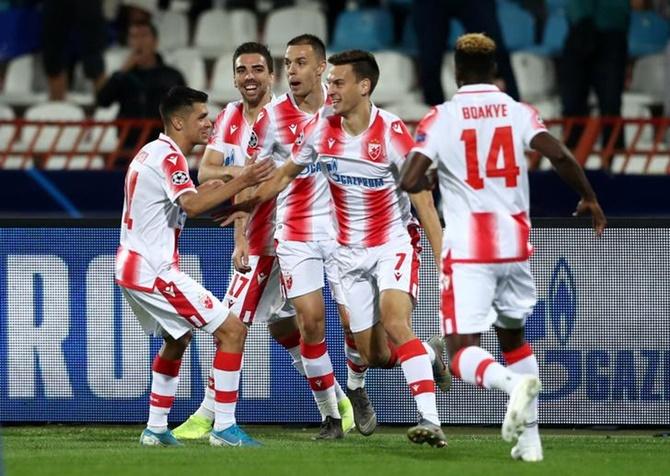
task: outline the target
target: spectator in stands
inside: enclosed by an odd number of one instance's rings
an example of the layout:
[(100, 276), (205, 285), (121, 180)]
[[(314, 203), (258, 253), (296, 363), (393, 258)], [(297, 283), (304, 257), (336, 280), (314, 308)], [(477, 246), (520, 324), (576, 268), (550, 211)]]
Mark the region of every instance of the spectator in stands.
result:
[(153, 20), (153, 16), (157, 13), (159, 5), (158, 0), (122, 0), (118, 13), (117, 24), (117, 34), (119, 43), (123, 44), (127, 41), (129, 32), (130, 26), (137, 23), (151, 23)]
[(103, 52), (106, 40), (106, 32), (101, 0), (49, 0), (44, 2), (43, 9), (43, 60), (48, 81), (49, 99), (57, 101), (64, 100), (69, 87), (68, 74), (68, 55), (72, 53), (72, 45), (76, 44), (75, 48), (83, 64), (83, 69), (86, 77), (94, 82), (94, 86), (97, 91), (104, 81), (104, 67)]
[(449, 33), (449, 20), (455, 18), (461, 22), (467, 32), (486, 33), (498, 46), (496, 53), (498, 73), (497, 85), (515, 100), (519, 100), (519, 93), (512, 69), (509, 54), (505, 46), (497, 16), (496, 0), (416, 0), (412, 2), (414, 23), (417, 34), (419, 57), (420, 80), (425, 102), (430, 105), (438, 105), (445, 101), (444, 92), (441, 82), (441, 67)]
[[(611, 0), (607, 2), (591, 0), (567, 0), (567, 15), (570, 26), (561, 61), (559, 81), (563, 116), (589, 116), (588, 100), (591, 87), (595, 92), (598, 102), (599, 113), (603, 116), (620, 116), (626, 71), (628, 44), (627, 39), (631, 5), (629, 0)], [(575, 147), (581, 135), (582, 128), (574, 127), (566, 142), (569, 147)], [(603, 131), (602, 142), (606, 145), (613, 128), (607, 126)], [(616, 147), (623, 147), (623, 135), (619, 135)]]
[[(156, 29), (151, 23), (136, 23), (130, 26), (127, 39), (130, 53), (121, 70), (113, 73), (97, 93), (97, 105), (106, 107), (118, 102), (120, 106), (118, 118), (133, 118), (160, 119), (159, 108), (160, 101), (171, 87), (186, 84), (182, 75), (178, 70), (164, 64), (161, 55), (157, 52), (158, 42), (158, 37)], [(138, 136), (136, 131), (128, 136), (126, 144), (134, 146)], [(156, 130), (146, 140), (154, 139), (159, 134)]]

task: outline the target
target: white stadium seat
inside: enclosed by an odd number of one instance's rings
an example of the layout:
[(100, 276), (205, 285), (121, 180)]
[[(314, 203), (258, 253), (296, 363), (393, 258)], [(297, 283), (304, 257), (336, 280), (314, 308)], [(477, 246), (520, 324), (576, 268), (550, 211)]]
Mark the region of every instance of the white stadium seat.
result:
[(125, 62), (128, 57), (130, 53), (130, 49), (123, 47), (113, 47), (115, 48), (110, 48), (105, 51), (103, 56), (105, 65), (105, 74), (110, 75), (117, 71), (119, 71)]
[(192, 88), (199, 90), (204, 90), (207, 86), (206, 67), (205, 62), (201, 55), (199, 50), (194, 48), (183, 48), (165, 54), (164, 59), (166, 63), (172, 66), (180, 71), (184, 77), (187, 85)]
[(299, 34), (306, 33), (312, 34), (318, 37), (327, 45), (327, 32), (326, 19), (324, 13), (319, 10), (311, 8), (290, 7), (286, 7), (272, 11), (268, 16), (265, 25), (265, 41), (274, 57), (283, 57), (286, 47), (286, 43), (292, 38)]
[(381, 51), (374, 54), (380, 70), (380, 78), (373, 95), (375, 102), (383, 105), (392, 102), (396, 102), (410, 92), (416, 82), (416, 77), (414, 65), (412, 59), (408, 56), (395, 51)]
[(455, 72), (454, 53), (450, 52), (444, 56), (443, 61), (441, 74), (441, 78), (442, 86), (444, 90), (445, 98), (450, 99), (457, 90), (458, 89), (456, 83), (455, 76)]
[(232, 61), (230, 56), (226, 55), (218, 58), (215, 63), (212, 74), (210, 92), (210, 99), (216, 102), (225, 103), (239, 98), (239, 92), (234, 86)]
[(660, 53), (641, 57), (636, 60), (633, 66), (631, 84), (629, 89), (633, 92), (642, 93), (650, 96), (651, 99), (656, 102), (663, 102), (664, 93), (670, 78), (666, 78), (665, 67), (665, 53)]
[[(83, 110), (78, 106), (65, 102), (58, 102), (54, 101), (32, 106), (26, 110), (24, 118), (29, 121), (83, 121), (85, 117)], [(54, 147), (54, 151), (59, 152), (69, 152), (74, 145), (81, 131), (81, 126), (69, 126), (64, 127), (57, 142)], [(61, 128), (57, 126), (45, 126), (40, 130), (33, 149), (38, 152), (44, 152), (50, 149), (59, 130)], [(37, 132), (37, 126), (27, 126), (23, 129), (22, 142), (26, 147), (31, 144)]]
[(518, 87), (521, 100), (525, 102), (532, 102), (544, 99), (550, 96), (555, 87), (555, 79), (556, 75), (553, 62), (550, 58), (527, 52), (518, 51), (511, 54), (511, 64)]
[(47, 92), (37, 91), (34, 85), (36, 81), (36, 71), (41, 68), (38, 58), (34, 55), (23, 55), (13, 59), (8, 63), (5, 75), (4, 86), (0, 100), (4, 103), (15, 105), (30, 105), (45, 101), (47, 98)]
[(189, 31), (187, 14), (171, 10), (162, 13), (158, 19), (157, 26), (159, 41), (159, 47), (161, 51), (169, 51), (186, 47), (189, 41)]
[(229, 49), (228, 38), (228, 18), (225, 11), (221, 9), (211, 9), (201, 13), (197, 20), (194, 37), (194, 46), (200, 50), (203, 56), (208, 59), (215, 58), (222, 54), (224, 50)]

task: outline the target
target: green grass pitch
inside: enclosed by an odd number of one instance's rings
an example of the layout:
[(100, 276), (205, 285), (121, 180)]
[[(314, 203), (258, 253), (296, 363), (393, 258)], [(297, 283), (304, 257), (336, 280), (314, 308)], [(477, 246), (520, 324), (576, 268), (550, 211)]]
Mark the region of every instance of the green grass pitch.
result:
[(414, 445), (407, 440), (404, 427), (382, 428), (370, 438), (353, 433), (340, 442), (315, 442), (310, 439), (317, 429), (274, 426), (246, 426), (250, 434), (263, 442), (263, 448), (211, 448), (206, 440), (186, 442), (181, 448), (143, 448), (138, 445), (140, 426), (72, 426), (48, 425), (4, 428), (2, 439), (6, 476), (40, 475), (97, 476), (101, 475), (154, 476), (185, 475), (204, 476), (272, 475), (349, 476), (401, 475), (454, 476), (473, 475), (491, 476), (535, 474), (544, 476), (557, 475), (670, 475), (670, 438), (653, 437), (654, 432), (596, 432), (557, 430), (543, 430), (545, 461), (533, 464), (514, 461), (509, 457), (510, 445), (502, 441), (496, 429), (444, 427), (449, 439), (449, 448), (439, 449)]

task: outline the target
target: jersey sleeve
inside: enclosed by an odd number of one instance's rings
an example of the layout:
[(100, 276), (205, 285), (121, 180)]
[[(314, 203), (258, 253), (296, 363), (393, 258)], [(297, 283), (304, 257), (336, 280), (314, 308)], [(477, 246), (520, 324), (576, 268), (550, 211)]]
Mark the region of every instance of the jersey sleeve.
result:
[(272, 155), (277, 134), (277, 127), (269, 108), (266, 106), (259, 113), (255, 122), (246, 148), (246, 155), (250, 157), (257, 153), (259, 158), (264, 158)]
[(316, 161), (318, 154), (315, 146), (318, 134), (320, 119), (319, 115), (317, 114), (304, 126), (293, 145), (291, 157), (291, 160), (295, 163), (302, 166), (306, 166)]
[(398, 119), (391, 122), (389, 130), (389, 146), (390, 144), (389, 155), (390, 161), (400, 167), (415, 144), (411, 134), (402, 120)]
[(530, 143), (532, 140), (538, 133), (547, 131), (546, 127), (538, 111), (534, 107), (524, 103), (520, 103), (522, 107), (523, 126), (522, 127), (522, 137), (525, 149), (530, 149)]
[(187, 162), (184, 156), (175, 152), (166, 155), (161, 164), (162, 180), (162, 185), (167, 195), (171, 202), (176, 203), (178, 197), (188, 191), (196, 191), (195, 186), (190, 176)]
[(421, 120), (417, 127), (414, 140), (415, 144), (411, 152), (417, 152), (422, 154), (429, 158), (434, 162), (437, 160), (439, 149), (439, 140), (438, 119), (440, 115), (437, 108), (433, 107), (429, 113)]

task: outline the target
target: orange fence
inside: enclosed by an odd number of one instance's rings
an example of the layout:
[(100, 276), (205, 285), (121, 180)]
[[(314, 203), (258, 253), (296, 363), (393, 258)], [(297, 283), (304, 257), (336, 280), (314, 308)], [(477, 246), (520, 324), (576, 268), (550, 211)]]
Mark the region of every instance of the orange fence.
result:
[[(23, 169), (33, 167), (48, 169), (117, 169), (125, 167), (140, 147), (157, 134), (161, 127), (160, 121), (126, 119), (109, 122), (88, 120), (79, 122), (53, 121), (0, 121), (0, 169)], [(575, 135), (573, 150), (578, 161), (587, 168), (608, 170), (627, 173), (657, 173), (670, 174), (670, 149), (668, 145), (670, 134), (670, 118), (636, 119), (588, 117), (546, 120), (546, 125), (554, 134), (565, 142)], [(530, 169), (545, 169), (550, 164), (538, 154), (530, 152), (528, 156)], [(190, 167), (197, 168), (203, 151), (199, 146), (188, 158)], [(607, 140), (601, 140), (604, 130)], [(414, 127), (416, 123), (408, 122), (409, 127)]]

